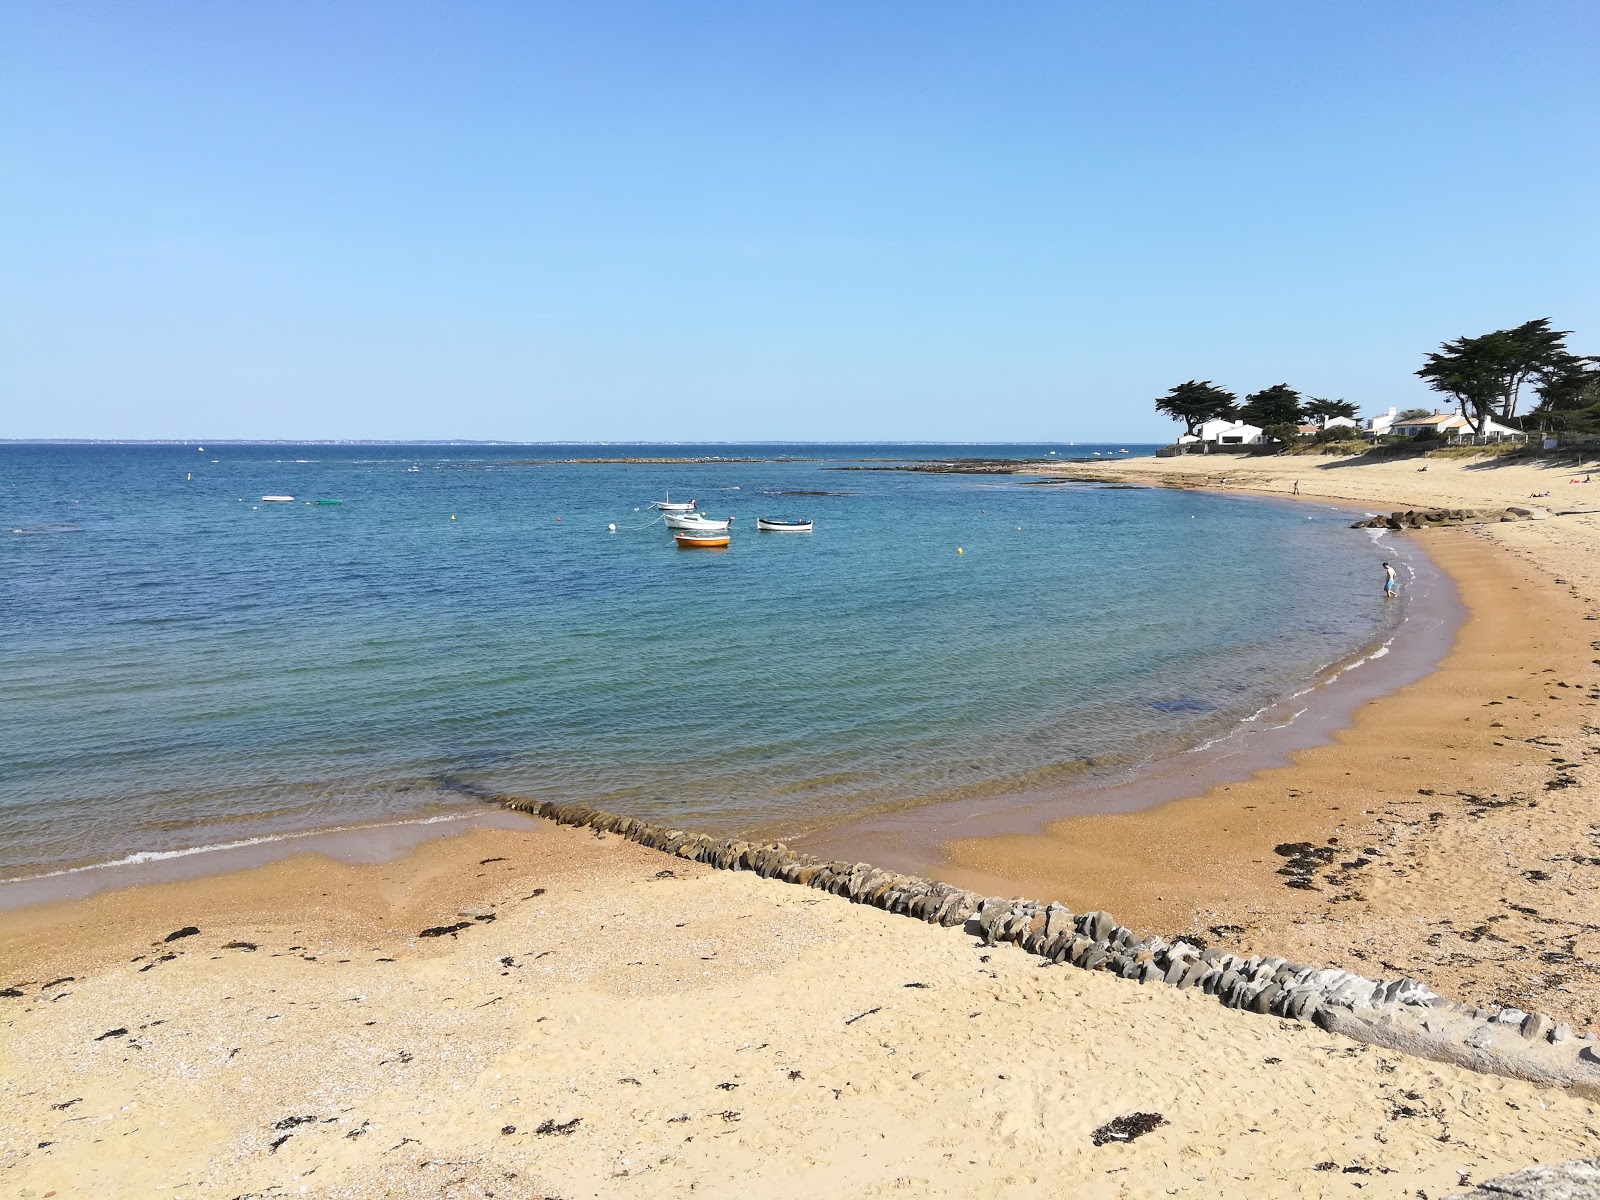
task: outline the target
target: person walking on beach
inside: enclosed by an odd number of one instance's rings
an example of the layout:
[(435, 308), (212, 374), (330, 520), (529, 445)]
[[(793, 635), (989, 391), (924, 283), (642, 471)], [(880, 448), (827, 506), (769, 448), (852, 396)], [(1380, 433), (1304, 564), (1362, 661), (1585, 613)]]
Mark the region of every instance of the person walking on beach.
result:
[(1297, 496), (1300, 494), (1299, 484), (1298, 480), (1294, 480), (1292, 488), (1292, 495)]
[(1397, 586), (1397, 579), (1395, 570), (1387, 560), (1382, 563), (1385, 576), (1383, 587), (1383, 593), (1386, 600), (1394, 598)]

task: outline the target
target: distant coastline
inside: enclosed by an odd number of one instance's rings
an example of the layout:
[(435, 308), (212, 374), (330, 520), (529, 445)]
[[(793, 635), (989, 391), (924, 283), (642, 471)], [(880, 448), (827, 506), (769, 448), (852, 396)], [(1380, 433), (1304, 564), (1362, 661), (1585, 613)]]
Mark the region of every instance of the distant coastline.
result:
[[(116, 439), (112, 438), (0, 438), (0, 445), (48, 445), (169, 446), (210, 445), (253, 446), (257, 445), (398, 446), (682, 446), (686, 445), (855, 447), (860, 446), (992, 446), (1029, 445), (1070, 447), (1080, 442), (1085, 445), (1106, 445), (1115, 440), (1078, 439), (1074, 441), (1035, 440), (894, 440), (720, 439), (630, 440), (608, 439), (515, 440), (499, 439), (439, 439), (215, 438)], [(1153, 450), (1163, 443), (1129, 441), (1127, 446)]]

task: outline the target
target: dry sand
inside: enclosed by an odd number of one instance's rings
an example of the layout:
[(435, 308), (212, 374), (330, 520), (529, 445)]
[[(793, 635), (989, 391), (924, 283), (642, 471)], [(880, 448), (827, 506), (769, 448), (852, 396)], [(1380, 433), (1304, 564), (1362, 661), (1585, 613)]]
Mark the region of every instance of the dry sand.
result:
[[(621, 841), (530, 821), (526, 830), (483, 830), (428, 844), (396, 862), (356, 867), (309, 855), (218, 878), (159, 884), (1, 915), (0, 1005), (0, 1191), (13, 1196), (856, 1196), (1442, 1196), (1510, 1168), (1591, 1154), (1600, 1132), (1595, 1104), (1346, 1042), (1306, 1026), (1227, 1011), (1205, 996), (1086, 973), (812, 891), (684, 863)], [(1358, 716), (1357, 732), (1256, 788), (1255, 810), (1228, 793), (1116, 819), (1157, 839), (1127, 887), (1091, 899), (1121, 916), (1181, 925), (1203, 911), (1233, 917), (1275, 951), (1360, 967), (1389, 955), (1430, 981), (1592, 1013), (1596, 912), (1588, 881), (1600, 867), (1591, 769), (1595, 715), (1582, 616), (1594, 614), (1596, 517), (1432, 535), (1473, 611), (1455, 656), (1415, 697), (1380, 701)], [(1366, 489), (1401, 502), (1484, 502), (1465, 490), (1499, 479), (1497, 503), (1543, 488), (1506, 474), (1349, 468), (1309, 484), (1316, 462), (1292, 461), (1306, 493)], [(1317, 868), (1313, 892), (1285, 889), (1270, 845), (1284, 830), (1317, 844), (1380, 851), (1367, 866)], [(1047, 881), (1090, 835), (1052, 832), (993, 868)], [(1093, 1145), (1093, 1129), (1132, 1112), (1159, 1112), (1165, 1123), (1130, 1144)], [(1229, 462), (1226, 469), (1269, 488), (1268, 464)], [(1175, 471), (1165, 462), (1117, 465), (1134, 479)], [(1497, 808), (1452, 794), (1456, 790), (1524, 799)], [(1403, 730), (1370, 714), (1390, 703)], [(1572, 957), (1540, 963), (1542, 945)], [(1579, 782), (1546, 791), (1556, 773)]]
[[(6, 916), (0, 970), (22, 995), (1, 1000), (0, 1185), (8, 1196), (801, 1196), (909, 1195), (1110, 1197), (1183, 1196), (1443, 1196), (1469, 1179), (1592, 1150), (1600, 1117), (1591, 1102), (1343, 1042), (1312, 1027), (1230, 1012), (1203, 995), (1078, 971), (798, 887), (686, 864), (610, 837), (530, 824), (530, 831), (481, 831), (430, 844), (397, 863), (349, 868), (311, 855), (208, 881), (162, 884)], [(1166, 1123), (1130, 1144), (1093, 1145), (1095, 1128), (1132, 1112), (1159, 1113)], [(463, 921), (455, 936), (419, 938), (421, 929)], [(496, 920), (459, 916), (464, 897)]]

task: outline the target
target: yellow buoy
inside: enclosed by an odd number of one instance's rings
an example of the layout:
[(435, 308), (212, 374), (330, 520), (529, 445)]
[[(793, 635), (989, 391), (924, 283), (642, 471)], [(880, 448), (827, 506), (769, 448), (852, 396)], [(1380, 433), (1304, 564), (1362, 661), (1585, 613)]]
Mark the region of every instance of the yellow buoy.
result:
[(451, 515), (450, 519), (451, 521), (455, 521), (457, 519), (455, 515)]
[(964, 553), (963, 548), (958, 547), (956, 552), (959, 556)]

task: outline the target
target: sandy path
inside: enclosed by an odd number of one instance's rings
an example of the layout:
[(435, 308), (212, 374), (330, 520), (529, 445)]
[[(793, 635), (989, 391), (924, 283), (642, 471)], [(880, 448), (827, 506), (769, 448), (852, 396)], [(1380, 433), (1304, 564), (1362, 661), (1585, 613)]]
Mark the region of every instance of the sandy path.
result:
[[(717, 873), (580, 831), (540, 827), (532, 832), (483, 831), (428, 845), (396, 864), (352, 868), (309, 856), (210, 881), (155, 886), (0, 919), (0, 972), (24, 994), (0, 1002), (0, 1187), (14, 1196), (713, 1196), (912, 1195), (1113, 1197), (1186, 1196), (1443, 1196), (1462, 1181), (1591, 1149), (1600, 1117), (1590, 1102), (1345, 1043), (1314, 1028), (1222, 1010), (1206, 997), (1056, 966), (949, 931), (746, 874)], [(1159, 1112), (1167, 1123), (1130, 1144), (1093, 1145), (1093, 1129), (1134, 1111)], [(438, 881), (466, 881), (490, 923), (423, 900)], [(456, 937), (417, 938), (427, 924), (463, 921)], [(167, 943), (182, 921), (201, 931)]]

